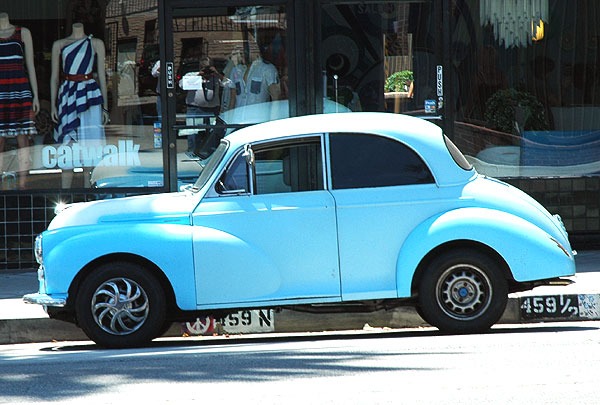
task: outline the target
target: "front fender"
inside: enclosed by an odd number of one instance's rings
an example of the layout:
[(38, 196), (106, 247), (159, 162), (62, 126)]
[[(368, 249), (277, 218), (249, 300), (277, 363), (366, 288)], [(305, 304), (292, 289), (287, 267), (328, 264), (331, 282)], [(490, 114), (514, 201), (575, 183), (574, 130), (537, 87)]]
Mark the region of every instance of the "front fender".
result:
[(123, 253), (141, 256), (152, 262), (163, 272), (173, 288), (178, 306), (182, 309), (196, 309), (196, 302), (193, 263), (191, 226), (176, 224), (119, 224), (118, 226), (112, 225), (96, 225), (61, 228), (43, 233), (44, 260), (46, 293), (50, 295), (66, 293), (75, 276), (88, 264), (96, 259), (110, 254)]
[[(197, 280), (199, 284), (196, 289), (201, 292), (198, 297), (198, 305), (209, 305), (220, 303), (260, 300), (273, 295), (279, 291), (282, 285), (281, 269), (272, 261), (271, 257), (254, 244), (252, 244), (229, 232), (202, 226), (196, 226), (194, 230), (194, 244), (197, 248), (195, 252), (197, 263)], [(219, 271), (215, 271), (215, 260), (218, 260)], [(253, 266), (250, 272), (248, 265)], [(218, 286), (227, 286), (224, 289)]]
[[(482, 208), (460, 208), (432, 217), (417, 227), (405, 241), (400, 251), (397, 264), (397, 288), (399, 297), (407, 297), (411, 295), (411, 284), (418, 265), (429, 252), (439, 246), (452, 241), (465, 240), (475, 241), (488, 246), (497, 252), (507, 263), (514, 279), (519, 282), (538, 280), (571, 275), (575, 274), (575, 263), (573, 257), (562, 250), (548, 233), (531, 223), (517, 216), (497, 210)], [(571, 246), (563, 246), (569, 252)]]

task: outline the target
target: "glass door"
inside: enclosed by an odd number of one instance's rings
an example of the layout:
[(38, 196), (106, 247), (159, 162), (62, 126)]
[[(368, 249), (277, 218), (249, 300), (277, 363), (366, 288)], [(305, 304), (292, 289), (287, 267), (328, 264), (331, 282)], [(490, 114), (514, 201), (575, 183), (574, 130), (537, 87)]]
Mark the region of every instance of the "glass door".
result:
[(321, 111), (325, 113), (356, 111), (382, 111), (420, 116), (429, 119), (441, 119), (444, 104), (442, 59), (441, 54), (441, 25), (439, 9), (442, 3), (429, 0), (409, 1), (397, 1), (375, 2), (328, 2), (322, 5), (320, 10), (321, 20), (319, 43), (322, 81), (319, 85), (322, 96)]
[(177, 177), (171, 176), (171, 190), (180, 189), (187, 184), (193, 184), (222, 138), (236, 129), (252, 124), (289, 116), (287, 75), (288, 61), (287, 50), (288, 26), (286, 5), (212, 6), (205, 1), (202, 7), (171, 7), (166, 10), (165, 30), (167, 39), (165, 48), (166, 82), (169, 143), (168, 148), (172, 168), (176, 168)]

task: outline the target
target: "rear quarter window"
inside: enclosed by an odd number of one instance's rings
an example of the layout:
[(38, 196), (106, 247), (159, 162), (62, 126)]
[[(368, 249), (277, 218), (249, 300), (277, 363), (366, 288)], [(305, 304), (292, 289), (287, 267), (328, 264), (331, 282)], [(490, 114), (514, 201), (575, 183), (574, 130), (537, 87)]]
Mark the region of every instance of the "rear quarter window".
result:
[(330, 134), (332, 184), (334, 189), (396, 186), (401, 185), (434, 183), (433, 177), (428, 167), (415, 151), (404, 144), (396, 140), (376, 135), (348, 133)]

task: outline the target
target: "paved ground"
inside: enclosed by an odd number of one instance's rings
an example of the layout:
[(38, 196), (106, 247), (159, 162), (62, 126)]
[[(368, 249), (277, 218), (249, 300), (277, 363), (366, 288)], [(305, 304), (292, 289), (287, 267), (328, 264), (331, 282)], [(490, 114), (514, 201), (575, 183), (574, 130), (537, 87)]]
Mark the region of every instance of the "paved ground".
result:
[[(600, 319), (600, 251), (581, 251), (576, 257), (577, 273), (574, 277), (575, 283), (568, 286), (539, 287), (525, 293), (511, 294), (506, 312), (500, 322), (505, 323), (519, 323), (539, 321), (575, 321), (596, 320)], [(81, 331), (73, 325), (48, 318), (41, 306), (26, 304), (20, 298), (25, 294), (37, 291), (37, 272), (33, 270), (25, 272), (0, 274), (0, 344), (38, 342), (57, 340), (81, 340), (86, 338)], [(412, 308), (401, 308), (391, 311), (381, 311), (371, 314), (362, 314), (316, 315), (284, 311), (275, 314), (273, 332), (293, 332), (356, 329), (367, 327), (390, 327), (395, 328), (428, 326)], [(167, 333), (171, 335), (181, 335), (182, 329), (180, 325), (174, 325)]]

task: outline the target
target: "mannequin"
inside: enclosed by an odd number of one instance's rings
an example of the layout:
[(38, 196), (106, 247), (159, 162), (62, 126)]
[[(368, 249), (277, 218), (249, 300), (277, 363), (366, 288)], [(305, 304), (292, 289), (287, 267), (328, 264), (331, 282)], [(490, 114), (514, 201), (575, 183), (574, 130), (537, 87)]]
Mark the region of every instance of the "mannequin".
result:
[(29, 155), (30, 137), (37, 133), (35, 126), (34, 116), (38, 113), (40, 108), (31, 34), (27, 28), (11, 25), (7, 12), (0, 12), (0, 63), (3, 68), (0, 72), (1, 78), (5, 80), (0, 85), (0, 131), (0, 170), (4, 172), (3, 159), (7, 137), (16, 137), (18, 146), (19, 175), (18, 184), (19, 188), (25, 188), (25, 180), (30, 166)]
[(245, 105), (244, 99), (245, 95), (245, 82), (244, 77), (247, 71), (246, 58), (245, 59), (243, 48), (240, 46), (233, 48), (230, 58), (230, 63), (231, 67), (226, 75), (232, 81), (232, 87), (229, 98), (227, 101), (228, 108), (231, 109)]
[(243, 73), (243, 97), (238, 96), (239, 101), (236, 101), (236, 107), (279, 100), (281, 95), (279, 76), (277, 69), (271, 60), (273, 56), (272, 38), (270, 42), (259, 33), (257, 40), (257, 44), (259, 48), (259, 56), (253, 61), (248, 69)]
[[(57, 125), (54, 136), (57, 143), (69, 145), (75, 142), (81, 147), (90, 148), (95, 148), (103, 146), (105, 142), (104, 125), (109, 122), (107, 91), (105, 72), (105, 48), (102, 40), (86, 36), (82, 23), (73, 23), (71, 36), (55, 41), (52, 48), (51, 73), (50, 85), (51, 95), (51, 117)], [(70, 187), (72, 176), (71, 171), (63, 174), (63, 188)], [(83, 62), (75, 56), (85, 54), (90, 51), (93, 57)], [(59, 85), (61, 67), (64, 74), (65, 80)], [(92, 69), (94, 65), (94, 54), (98, 71), (94, 75)], [(78, 93), (76, 99), (67, 95)]]

